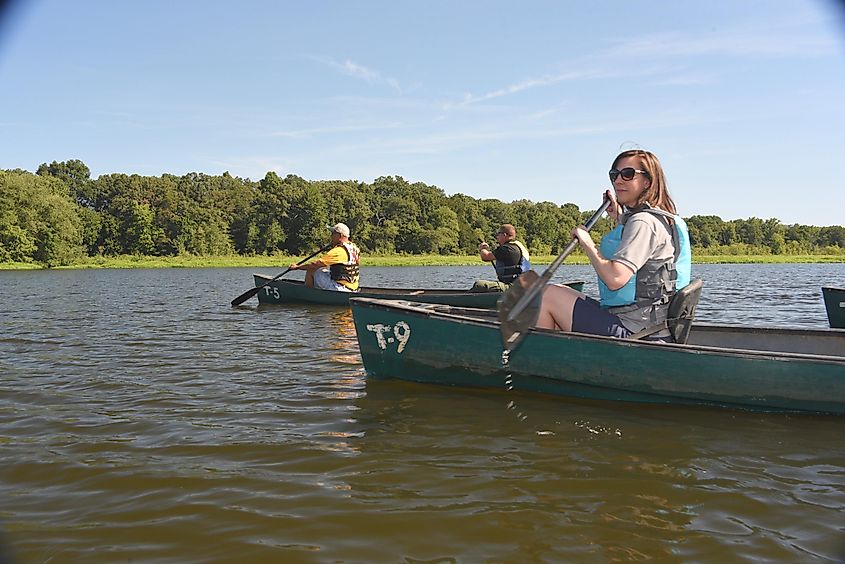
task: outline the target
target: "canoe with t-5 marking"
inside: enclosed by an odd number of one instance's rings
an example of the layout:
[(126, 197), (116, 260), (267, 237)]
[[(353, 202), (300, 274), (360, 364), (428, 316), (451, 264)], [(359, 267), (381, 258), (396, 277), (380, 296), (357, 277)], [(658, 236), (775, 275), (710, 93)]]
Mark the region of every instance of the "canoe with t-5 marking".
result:
[[(451, 289), (413, 289), (361, 287), (357, 293), (331, 291), (307, 287), (302, 281), (282, 279), (278, 279), (267, 284), (271, 277), (254, 273), (254, 277), (256, 288), (266, 284), (258, 293), (259, 303), (277, 304), (284, 303), (306, 303), (343, 306), (348, 306), (350, 297), (368, 297), (386, 299), (401, 299), (427, 303), (443, 304), (467, 307), (492, 309), (496, 307), (498, 299), (502, 296), (502, 292), (473, 292), (469, 290)], [(584, 284), (583, 280), (563, 283), (581, 292)]]
[(514, 389), (595, 399), (672, 404), (699, 404), (773, 411), (797, 411), (845, 414), (845, 331), (745, 327), (693, 324), (686, 344), (661, 343), (537, 329), (531, 329), (519, 347), (510, 354), (505, 369), (499, 323), (495, 311), (354, 297), (350, 302), (362, 360), (368, 376), (438, 384), (500, 388)]

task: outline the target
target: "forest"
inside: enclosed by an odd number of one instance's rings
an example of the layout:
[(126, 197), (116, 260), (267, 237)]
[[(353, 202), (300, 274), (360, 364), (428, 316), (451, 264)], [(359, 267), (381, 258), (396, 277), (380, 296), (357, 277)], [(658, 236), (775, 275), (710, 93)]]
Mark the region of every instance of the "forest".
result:
[[(89, 169), (80, 159), (41, 164), (35, 173), (20, 169), (0, 170), (0, 262), (35, 263), (49, 267), (71, 264), (80, 257), (133, 255), (164, 256), (191, 254), (196, 256), (307, 254), (328, 242), (327, 226), (342, 221), (350, 226), (353, 240), (367, 253), (384, 255), (403, 254), (476, 254), (479, 239), (490, 241), (499, 224), (511, 222), (534, 255), (558, 254), (569, 242), (571, 229), (586, 220), (594, 210), (580, 210), (573, 204), (558, 204), (520, 199), (508, 203), (495, 199), (477, 199), (460, 193), (449, 195), (436, 186), (409, 182), (399, 176), (382, 176), (369, 183), (352, 180), (306, 180), (292, 174), (282, 177), (270, 171), (259, 181), (234, 177), (226, 172), (217, 176), (200, 173), (155, 176), (115, 173), (92, 178)], [(694, 253), (799, 255), (845, 253), (845, 226), (783, 225), (777, 218), (724, 220), (717, 216), (686, 216)], [(593, 229), (599, 236), (612, 227), (606, 217)]]

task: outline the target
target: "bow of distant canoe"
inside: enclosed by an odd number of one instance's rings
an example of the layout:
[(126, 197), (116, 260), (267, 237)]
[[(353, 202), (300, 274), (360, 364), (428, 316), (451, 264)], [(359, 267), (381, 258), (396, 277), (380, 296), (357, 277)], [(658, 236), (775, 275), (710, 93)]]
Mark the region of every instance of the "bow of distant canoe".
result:
[(822, 292), (828, 318), (830, 327), (833, 328), (845, 329), (845, 288), (823, 287)]

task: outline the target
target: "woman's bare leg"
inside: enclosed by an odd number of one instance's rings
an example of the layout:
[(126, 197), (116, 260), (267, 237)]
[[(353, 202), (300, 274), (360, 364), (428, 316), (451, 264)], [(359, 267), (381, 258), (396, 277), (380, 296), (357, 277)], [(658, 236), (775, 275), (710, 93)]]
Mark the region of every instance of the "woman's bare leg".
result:
[(536, 327), (548, 329), (557, 329), (568, 331), (572, 331), (572, 320), (575, 301), (584, 295), (565, 285), (553, 284), (546, 287), (542, 298), (541, 305)]

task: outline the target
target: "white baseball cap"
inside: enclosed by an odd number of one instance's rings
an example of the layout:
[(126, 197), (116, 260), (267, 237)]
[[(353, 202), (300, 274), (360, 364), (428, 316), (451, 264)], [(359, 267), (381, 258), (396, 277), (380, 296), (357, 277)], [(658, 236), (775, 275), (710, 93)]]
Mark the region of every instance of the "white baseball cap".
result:
[(346, 224), (342, 223), (337, 223), (336, 225), (327, 227), (333, 232), (336, 232), (340, 234), (345, 237), (350, 237), (350, 229)]

